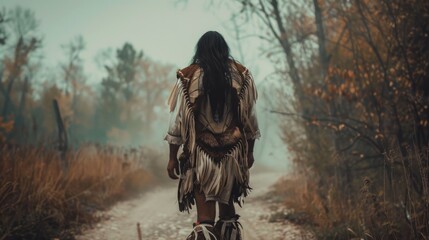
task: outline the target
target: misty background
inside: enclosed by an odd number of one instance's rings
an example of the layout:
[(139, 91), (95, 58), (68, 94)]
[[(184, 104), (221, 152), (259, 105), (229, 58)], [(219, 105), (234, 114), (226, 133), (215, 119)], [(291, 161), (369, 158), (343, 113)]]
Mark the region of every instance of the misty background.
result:
[[(262, 138), (257, 142), (255, 151), (256, 165), (272, 167), (284, 170), (288, 168), (288, 155), (279, 135), (278, 118), (267, 111), (272, 109), (268, 92), (271, 86), (278, 84), (277, 79), (271, 76), (274, 70), (263, 49), (265, 43), (253, 35), (252, 24), (241, 24), (232, 19), (236, 10), (226, 1), (181, 1), (171, 0), (151, 1), (147, 0), (105, 1), (65, 1), (45, 0), (41, 1), (5, 0), (2, 5), (4, 11), (19, 11), (29, 19), (33, 18), (34, 22), (24, 34), (24, 38), (32, 39), (34, 37), (40, 41), (28, 57), (29, 67), (23, 70), (23, 76), (29, 77), (34, 101), (46, 101), (49, 107), (49, 97), (55, 97), (59, 100), (61, 110), (67, 126), (70, 143), (76, 145), (86, 142), (97, 142), (121, 146), (152, 146), (167, 151), (167, 144), (163, 141), (168, 125), (169, 116), (165, 102), (176, 79), (175, 74), (177, 69), (188, 66), (194, 53), (195, 44), (201, 35), (210, 30), (218, 31), (223, 34), (230, 47), (232, 56), (249, 68), (254, 76), (260, 95), (257, 108)], [(53, 142), (56, 137), (55, 120), (50, 108), (46, 108), (33, 114), (31, 118), (36, 119), (33, 124), (33, 132), (27, 130), (25, 135), (32, 141), (39, 141), (41, 137)], [(14, 47), (20, 30), (8, 29), (12, 34), (7, 44), (1, 48), (2, 54), (13, 56)], [(122, 71), (126, 65), (136, 66), (127, 72), (133, 76), (126, 78), (127, 70)], [(125, 86), (118, 86), (121, 81)], [(59, 94), (63, 90), (67, 94)]]
[[(272, 228), (263, 224), (273, 217), (284, 226), (292, 223), (303, 225), (320, 239), (429, 239), (429, 59), (429, 1), (425, 0), (218, 0), (182, 0), (146, 1), (129, 0), (55, 1), (3, 0), (0, 4), (0, 57), (0, 189), (0, 199), (0, 239), (9, 236), (25, 239), (52, 239), (63, 235), (74, 236), (74, 226), (96, 222), (95, 212), (150, 189), (158, 183), (170, 182), (166, 175), (167, 145), (163, 140), (169, 121), (166, 100), (176, 80), (175, 71), (189, 64), (198, 38), (208, 30), (216, 30), (223, 34), (230, 46), (233, 57), (248, 67), (254, 75), (260, 96), (257, 107), (262, 136), (255, 148), (256, 167), (252, 169), (252, 177), (267, 193), (253, 206), (275, 210), (268, 219), (249, 212), (254, 218), (255, 230), (270, 233)], [(154, 195), (155, 204), (164, 198)], [(281, 179), (276, 177), (283, 173), (290, 173)], [(165, 187), (166, 195), (174, 193)], [(164, 227), (153, 221), (154, 226)]]

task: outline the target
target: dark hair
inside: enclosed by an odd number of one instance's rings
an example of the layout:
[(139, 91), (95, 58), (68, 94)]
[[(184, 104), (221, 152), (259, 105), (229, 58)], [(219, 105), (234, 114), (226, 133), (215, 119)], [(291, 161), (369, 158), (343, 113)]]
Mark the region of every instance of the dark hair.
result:
[(232, 85), (231, 74), (229, 64), (231, 58), (229, 48), (225, 40), (221, 34), (215, 31), (208, 31), (200, 38), (196, 46), (195, 54), (192, 60), (192, 64), (198, 64), (202, 69), (204, 74), (203, 77), (203, 86), (205, 95), (209, 96), (213, 119), (218, 122), (223, 118), (223, 116), (225, 101), (231, 93)]

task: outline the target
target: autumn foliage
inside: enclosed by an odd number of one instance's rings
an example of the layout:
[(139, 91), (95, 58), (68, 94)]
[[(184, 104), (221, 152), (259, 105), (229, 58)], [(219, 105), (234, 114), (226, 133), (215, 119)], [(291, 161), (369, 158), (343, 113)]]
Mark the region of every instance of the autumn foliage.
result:
[(170, 65), (158, 63), (145, 55), (128, 42), (113, 51), (107, 50), (100, 55), (98, 63), (103, 70), (102, 76), (97, 79), (86, 72), (81, 55), (86, 50), (83, 37), (77, 37), (63, 46), (64, 59), (59, 59), (57, 66), (47, 66), (42, 57), (43, 38), (38, 30), (38, 19), (31, 10), (20, 7), (0, 10), (0, 239), (73, 239), (83, 224), (91, 224), (100, 219), (100, 212), (116, 202), (139, 194), (162, 180), (158, 158), (165, 158), (156, 149), (139, 147), (150, 140), (153, 135), (153, 123), (167, 115), (159, 109), (164, 103), (169, 75), (174, 74)]
[[(170, 78), (174, 78), (174, 70), (171, 65), (159, 63), (146, 56), (129, 42), (115, 48), (100, 51), (96, 59), (101, 71), (101, 76), (95, 77), (89, 73), (82, 58), (85, 51), (85, 39), (79, 35), (62, 46), (64, 57), (58, 60), (57, 66), (47, 66), (40, 57), (43, 53), (43, 39), (38, 30), (38, 19), (31, 10), (19, 7), (0, 12), (0, 36), (6, 36), (5, 40), (0, 42), (0, 124), (0, 135), (8, 141), (20, 144), (32, 144), (42, 142), (55, 142), (58, 137), (57, 123), (52, 105), (55, 98), (58, 102), (65, 128), (68, 134), (69, 142), (76, 145), (90, 141), (95, 142), (137, 146), (149, 142), (154, 133), (153, 123), (168, 116), (163, 108), (168, 90), (171, 84)], [(12, 128), (6, 133), (3, 124), (12, 122)]]
[(286, 204), (299, 212), (304, 212), (318, 237), (322, 239), (427, 239), (429, 235), (429, 144), (429, 51), (427, 44), (429, 37), (429, 5), (427, 1), (419, 0), (404, 1), (398, 0), (364, 0), (342, 1), (318, 0), (297, 2), (291, 1), (249, 1), (239, 1), (244, 12), (259, 20), (262, 28), (261, 39), (271, 39), (269, 55), (279, 72), (279, 76), (292, 86), (292, 93), (285, 91), (272, 112), (279, 115), (284, 121), (282, 136), (294, 161), (296, 176), (278, 185), (279, 191), (288, 191), (294, 194), (286, 194)]

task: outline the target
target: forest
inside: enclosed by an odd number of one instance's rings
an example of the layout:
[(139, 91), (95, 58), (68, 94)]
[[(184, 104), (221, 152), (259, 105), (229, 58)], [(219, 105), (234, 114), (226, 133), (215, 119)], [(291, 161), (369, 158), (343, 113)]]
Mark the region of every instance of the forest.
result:
[(57, 130), (52, 108), (52, 100), (56, 99), (59, 103), (62, 117), (69, 133), (68, 137), (73, 144), (79, 144), (83, 141), (91, 141), (101, 143), (121, 143), (130, 145), (138, 140), (137, 129), (145, 135), (150, 134), (151, 124), (158, 116), (161, 108), (168, 93), (168, 78), (175, 69), (171, 66), (160, 64), (144, 56), (142, 50), (137, 50), (129, 42), (117, 47), (114, 52), (107, 50), (100, 56), (100, 64), (105, 68), (105, 75), (97, 86), (89, 84), (80, 55), (85, 49), (85, 43), (81, 35), (62, 46), (66, 59), (60, 63), (60, 68), (52, 74), (43, 75), (37, 50), (43, 46), (43, 38), (37, 35), (37, 19), (30, 10), (18, 7), (9, 12), (10, 18), (6, 21), (6, 16), (2, 17), (3, 24), (10, 32), (3, 32), (4, 55), (2, 61), (1, 75), (4, 82), (1, 86), (2, 96), (2, 137), (4, 141), (28, 144), (33, 144), (53, 140)]
[(106, 73), (96, 86), (89, 82), (81, 56), (86, 46), (82, 36), (78, 36), (62, 46), (64, 58), (57, 66), (50, 70), (44, 66), (40, 50), (43, 46), (43, 38), (38, 29), (38, 19), (31, 10), (20, 6), (1, 11), (0, 22), (1, 65), (0, 70), (0, 103), (1, 107), (0, 128), (0, 239), (50, 239), (56, 235), (63, 239), (71, 239), (79, 225), (98, 221), (94, 213), (150, 187), (155, 182), (165, 181), (159, 170), (161, 163), (154, 161), (162, 158), (159, 149), (141, 145), (142, 141), (149, 144), (156, 120), (169, 119), (163, 108), (170, 84), (169, 78), (175, 70), (172, 66), (159, 63), (145, 56), (142, 50), (135, 49), (131, 43), (125, 43), (113, 50), (107, 49), (101, 53), (100, 62)]
[(284, 119), (282, 137), (292, 155), (296, 168), (296, 177), (279, 184), (288, 197), (284, 201), (297, 210), (305, 213), (303, 221), (309, 222), (316, 228), (317, 236), (322, 239), (348, 239), (356, 237), (366, 239), (428, 239), (428, 181), (428, 136), (429, 98), (428, 65), (429, 49), (425, 43), (428, 39), (428, 1), (391, 1), (387, 0), (367, 1), (325, 1), (315, 0), (300, 4), (273, 0), (269, 1), (243, 1), (243, 12), (258, 19), (264, 32), (260, 38), (266, 38), (265, 31), (270, 36), (267, 40), (272, 42), (273, 63), (278, 63), (279, 74), (293, 86), (293, 93), (287, 98), (280, 89), (279, 101), (272, 111)]
[[(287, 177), (277, 182), (273, 191), (291, 211), (285, 218), (297, 224), (306, 226), (319, 239), (429, 239), (429, 70), (429, 2), (424, 0), (301, 0), (235, 0), (228, 3), (233, 12), (231, 19), (240, 35), (257, 39), (261, 45), (261, 56), (267, 58), (275, 70), (270, 76), (278, 82), (259, 91), (270, 103), (266, 112), (280, 119), (280, 136), (288, 155), (293, 167)], [(50, 239), (54, 237), (68, 239), (76, 233), (76, 225), (98, 221), (92, 211), (105, 208), (122, 199), (129, 198), (134, 192), (149, 189), (153, 182), (165, 181), (162, 163), (151, 160), (165, 157), (165, 153), (149, 145), (156, 123), (169, 121), (165, 105), (175, 67), (147, 57), (143, 51), (128, 43), (104, 51), (99, 63), (105, 71), (97, 86), (90, 82), (80, 55), (85, 49), (85, 40), (81, 35), (62, 46), (65, 59), (49, 71), (41, 67), (43, 59), (40, 55), (44, 40), (38, 29), (37, 16), (29, 9), (18, 7), (2, 10), (0, 17), (0, 190), (0, 239)], [(216, 12), (217, 1), (208, 1)]]

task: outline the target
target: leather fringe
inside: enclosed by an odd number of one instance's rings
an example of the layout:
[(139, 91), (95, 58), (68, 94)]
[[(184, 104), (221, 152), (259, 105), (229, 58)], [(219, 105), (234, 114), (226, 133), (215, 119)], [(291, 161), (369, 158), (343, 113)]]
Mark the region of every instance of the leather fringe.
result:
[[(188, 166), (184, 168), (180, 178), (178, 190), (179, 211), (189, 211), (195, 202), (193, 189), (198, 186), (198, 190), (203, 192), (207, 195), (218, 195), (226, 185), (232, 186), (231, 198), (241, 206), (244, 197), (246, 197), (251, 189), (249, 186), (249, 172), (247, 162), (247, 143), (246, 138), (239, 141), (219, 162), (215, 162), (211, 156), (196, 144), (196, 135), (194, 109), (189, 97), (188, 86), (190, 82), (190, 78), (185, 78), (182, 72), (178, 71), (178, 81), (168, 101), (171, 112), (175, 109), (179, 100), (181, 128), (181, 136), (189, 151)], [(257, 92), (247, 68), (242, 74), (243, 80), (243, 84), (238, 94), (239, 101), (238, 108), (239, 117), (242, 122), (246, 122), (249, 114), (250, 108), (257, 99)]]

